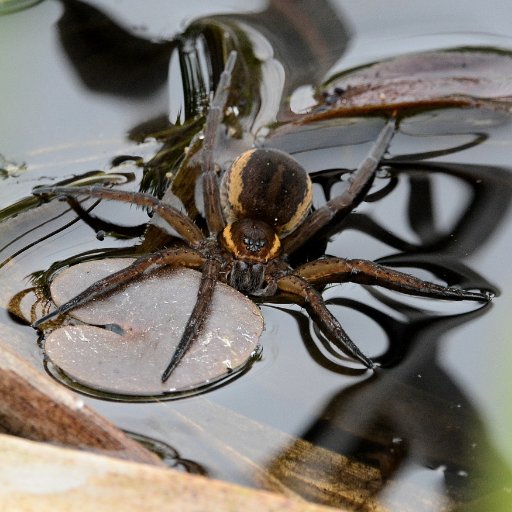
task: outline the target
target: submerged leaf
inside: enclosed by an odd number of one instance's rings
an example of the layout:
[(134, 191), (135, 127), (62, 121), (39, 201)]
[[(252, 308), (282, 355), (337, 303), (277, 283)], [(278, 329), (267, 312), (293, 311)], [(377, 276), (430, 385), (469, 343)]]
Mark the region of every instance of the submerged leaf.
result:
[[(67, 325), (52, 332), (46, 340), (45, 349), (51, 361), (75, 381), (90, 388), (126, 395), (150, 396), (168, 392), (175, 393), (190, 392), (232, 375), (245, 367), (257, 348), (263, 325), (261, 313), (254, 303), (232, 288), (219, 283), (216, 288), (208, 318), (200, 334), (166, 383), (161, 383), (161, 374), (168, 364), (195, 303), (201, 273), (188, 269), (166, 269), (133, 281), (114, 293), (78, 308), (69, 314), (86, 325)], [(57, 275), (51, 286), (52, 298), (57, 305), (62, 304), (96, 281), (131, 264), (131, 259), (107, 259), (79, 264), (69, 268)]]
[(408, 108), (432, 108), (448, 106), (483, 106), (511, 111), (512, 105), (512, 52), (489, 48), (462, 48), (449, 50), (406, 55), (346, 71), (337, 75), (326, 83), (326, 91), (323, 96), (324, 104), (298, 122), (309, 122), (334, 117)]

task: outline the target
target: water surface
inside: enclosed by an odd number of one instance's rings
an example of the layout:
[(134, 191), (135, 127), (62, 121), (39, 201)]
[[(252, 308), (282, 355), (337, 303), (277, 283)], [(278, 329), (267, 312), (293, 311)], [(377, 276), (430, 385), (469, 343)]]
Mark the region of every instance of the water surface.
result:
[[(419, 114), (404, 121), (389, 150), (396, 163), (377, 179), (371, 192), (377, 192), (396, 179), (396, 187), (381, 199), (361, 204), (340, 235), (330, 238), (324, 250), (333, 255), (386, 261), (427, 278), (494, 287), (500, 292), (489, 307), (406, 298), (396, 293), (378, 292), (352, 284), (330, 287), (323, 293), (333, 311), (364, 352), (380, 359), (385, 367), (374, 375), (350, 369), (352, 363), (328, 355), (315, 328), (301, 307), (283, 304), (262, 304), (266, 327), (262, 340), (263, 356), (249, 372), (225, 386), (186, 400), (131, 403), (86, 397), (93, 407), (124, 429), (165, 442), (212, 477), (282, 491), (290, 490), (322, 503), (361, 505), (355, 495), (364, 487), (363, 499), (369, 504), (375, 495), (398, 511), (414, 504), (416, 510), (441, 510), (501, 493), (509, 481), (512, 456), (506, 420), (510, 392), (509, 291), (512, 280), (508, 257), (512, 242), (511, 216), (510, 119), (492, 112), (444, 110)], [(163, 116), (174, 120), (184, 102), (171, 50), (165, 55), (166, 42), (200, 16), (246, 12), (261, 6), (253, 2), (148, 2), (142, 11), (138, 2), (90, 2), (130, 34), (161, 46), (147, 66), (148, 83), (129, 90), (116, 75), (103, 89), (91, 86), (77, 70), (58, 23), (69, 3), (46, 0), (30, 9), (0, 17), (2, 122), (0, 126), (0, 152), (9, 163), (0, 188), (0, 208), (5, 208), (30, 195), (33, 187), (113, 168), (112, 160), (122, 155), (137, 155), (149, 162), (163, 145), (152, 138), (140, 144), (128, 136), (137, 126)], [(341, 69), (409, 52), (465, 45), (511, 48), (511, 9), (505, 1), (470, 5), (466, 2), (388, 2), (377, 10), (373, 2), (336, 2), (332, 7), (339, 17), (340, 37), (319, 65), (315, 83)], [(43, 209), (4, 228), (0, 255), (2, 287), (1, 334), (42, 369), (43, 357), (35, 331), (6, 313), (11, 298), (31, 285), (26, 276), (89, 250), (112, 248), (129, 250), (142, 239), (97, 239), (93, 230), (81, 221), (61, 229), (76, 217), (61, 204), (50, 211), (47, 222), (41, 222)], [(378, 119), (341, 121), (339, 130), (319, 129), (316, 146), (301, 150), (301, 139), (293, 139), (294, 155), (315, 177), (315, 202), (322, 204), (327, 190), (334, 194), (342, 188), (345, 170), (357, 166), (378, 130)], [(263, 97), (269, 105), (279, 105), (281, 92), (303, 107), (312, 97), (307, 74), (288, 69), (285, 63), (270, 69)], [(106, 203), (94, 211), (95, 215), (132, 226), (148, 221), (145, 211)], [(137, 190), (146, 171), (131, 160), (114, 169), (126, 178), (125, 188)], [(485, 134), (481, 142), (458, 151), (453, 149), (473, 140), (475, 133)], [(136, 75), (126, 58), (126, 80)], [(445, 155), (430, 156), (442, 147)], [(260, 51), (270, 52), (262, 39)], [(223, 158), (238, 150), (227, 148)], [(266, 114), (259, 124), (273, 120)]]

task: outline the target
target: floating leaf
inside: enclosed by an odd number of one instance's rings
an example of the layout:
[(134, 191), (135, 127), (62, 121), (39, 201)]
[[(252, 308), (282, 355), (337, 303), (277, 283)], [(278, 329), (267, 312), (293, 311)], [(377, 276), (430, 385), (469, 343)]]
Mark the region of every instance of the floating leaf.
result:
[[(230, 376), (244, 368), (253, 358), (263, 326), (262, 314), (254, 303), (230, 287), (219, 283), (215, 291), (208, 318), (200, 334), (166, 383), (161, 383), (161, 375), (168, 364), (195, 303), (201, 273), (188, 269), (166, 269), (133, 281), (117, 291), (74, 310), (70, 314), (85, 324), (64, 326), (52, 332), (46, 340), (45, 349), (51, 361), (72, 379), (88, 387), (119, 394), (145, 396), (191, 392)], [(52, 298), (57, 305), (62, 304), (96, 281), (127, 266), (134, 260), (122, 258), (87, 262), (69, 268), (57, 275), (51, 286)]]
[(408, 108), (432, 108), (450, 106), (483, 106), (511, 111), (512, 105), (512, 52), (489, 48), (461, 48), (449, 50), (406, 55), (346, 71), (339, 74), (327, 82), (326, 91), (323, 96), (323, 105), (301, 120), (307, 122), (339, 116)]

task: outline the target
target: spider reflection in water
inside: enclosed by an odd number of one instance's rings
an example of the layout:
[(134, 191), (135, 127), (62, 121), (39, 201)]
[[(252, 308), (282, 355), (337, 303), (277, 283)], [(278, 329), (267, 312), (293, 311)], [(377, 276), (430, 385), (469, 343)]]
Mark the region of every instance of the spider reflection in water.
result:
[(369, 261), (324, 256), (292, 269), (288, 258), (335, 218), (337, 222), (352, 211), (363, 198), (394, 133), (396, 122), (394, 118), (387, 122), (369, 153), (353, 175), (346, 191), (312, 212), (312, 185), (308, 173), (286, 153), (271, 149), (256, 149), (245, 152), (236, 159), (219, 184), (213, 158), (216, 134), (225, 110), (231, 78), (237, 55), (232, 51), (227, 61), (206, 119), (201, 160), (205, 218), (208, 230), (207, 237), (184, 213), (148, 194), (121, 191), (100, 187), (41, 187), (34, 190), (34, 194), (74, 196), (87, 196), (131, 203), (150, 208), (173, 228), (188, 246), (170, 248), (143, 256), (126, 268), (100, 280), (66, 303), (35, 322), (34, 327), (40, 326), (51, 318), (69, 311), (120, 286), (143, 273), (162, 266), (185, 267), (201, 270), (202, 274), (196, 302), (181, 339), (162, 377), (162, 382), (167, 380), (203, 326), (217, 281), (221, 281), (244, 293), (254, 296), (269, 297), (281, 292), (293, 301), (303, 305), (329, 340), (371, 369), (375, 365), (352, 341), (328, 309), (316, 287), (330, 283), (351, 282), (379, 286), (413, 295), (442, 299), (488, 301), (488, 294), (437, 285)]

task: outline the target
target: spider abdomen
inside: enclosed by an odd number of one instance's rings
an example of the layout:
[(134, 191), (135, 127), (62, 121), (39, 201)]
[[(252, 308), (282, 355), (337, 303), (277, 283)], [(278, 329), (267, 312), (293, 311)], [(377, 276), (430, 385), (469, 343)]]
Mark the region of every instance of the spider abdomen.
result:
[(292, 157), (281, 151), (273, 149), (254, 149), (245, 152), (236, 159), (224, 175), (221, 185), (221, 193), (223, 210), (228, 224), (243, 218), (247, 218), (260, 220), (271, 226), (280, 237), (287, 235), (300, 225), (309, 212), (312, 202), (312, 185), (308, 174)]

